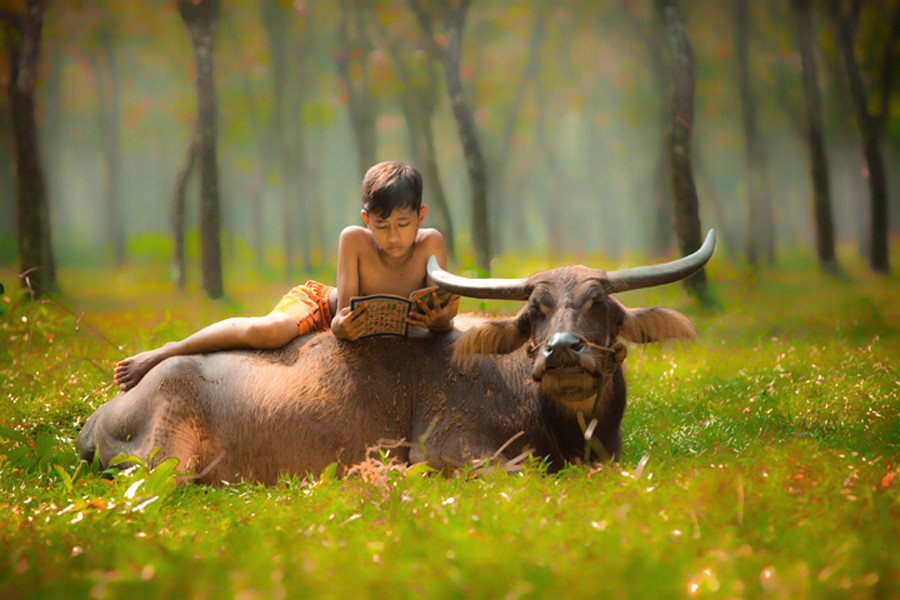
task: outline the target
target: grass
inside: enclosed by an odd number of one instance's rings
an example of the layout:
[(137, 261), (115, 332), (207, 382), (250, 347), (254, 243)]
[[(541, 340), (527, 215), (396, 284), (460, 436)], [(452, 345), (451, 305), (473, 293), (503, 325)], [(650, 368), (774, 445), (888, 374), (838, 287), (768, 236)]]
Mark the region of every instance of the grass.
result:
[[(113, 363), (124, 354), (182, 336), (215, 318), (266, 311), (284, 286), (246, 276), (225, 302), (171, 291), (161, 266), (121, 272), (64, 270), (64, 299), (33, 305), (22, 300), (13, 277), (0, 274), (5, 290), (0, 333), (0, 598), (118, 598), (137, 594), (147, 598), (419, 597), (870, 598), (900, 597), (900, 369), (900, 286), (896, 277), (869, 276), (863, 264), (846, 259), (848, 279), (829, 278), (802, 261), (757, 276), (723, 265), (710, 270), (721, 309), (699, 310), (676, 285), (622, 295), (629, 305), (667, 304), (688, 313), (700, 328), (699, 341), (686, 345), (628, 347), (629, 406), (623, 427), (624, 451), (620, 464), (570, 468), (550, 477), (536, 457), (519, 473), (461, 473), (456, 477), (428, 477), (377, 457), (349, 477), (285, 478), (276, 486), (175, 487), (170, 464), (105, 478), (77, 463), (70, 442), (91, 410), (112, 395), (108, 382)], [(467, 309), (489, 308), (468, 300)], [(530, 267), (517, 263), (508, 274)]]

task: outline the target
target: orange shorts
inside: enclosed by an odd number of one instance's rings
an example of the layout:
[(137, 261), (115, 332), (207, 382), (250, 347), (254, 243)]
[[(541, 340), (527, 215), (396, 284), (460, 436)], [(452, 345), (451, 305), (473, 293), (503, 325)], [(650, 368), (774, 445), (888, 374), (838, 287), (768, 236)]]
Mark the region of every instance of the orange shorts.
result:
[(333, 316), (331, 312), (329, 301), (331, 292), (334, 288), (318, 282), (310, 280), (304, 284), (293, 288), (281, 299), (271, 312), (281, 312), (292, 316), (297, 322), (300, 335), (315, 331), (322, 331), (329, 330)]

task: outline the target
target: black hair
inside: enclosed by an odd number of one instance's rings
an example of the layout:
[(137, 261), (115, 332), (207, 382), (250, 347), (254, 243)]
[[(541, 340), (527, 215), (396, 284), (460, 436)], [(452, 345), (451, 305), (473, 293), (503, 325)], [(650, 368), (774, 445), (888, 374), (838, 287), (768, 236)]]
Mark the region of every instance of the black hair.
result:
[(385, 161), (370, 167), (364, 176), (361, 187), (363, 208), (369, 213), (381, 218), (388, 218), (395, 208), (411, 208), (418, 212), (422, 205), (422, 198), (423, 182), (421, 174), (415, 167), (398, 161)]

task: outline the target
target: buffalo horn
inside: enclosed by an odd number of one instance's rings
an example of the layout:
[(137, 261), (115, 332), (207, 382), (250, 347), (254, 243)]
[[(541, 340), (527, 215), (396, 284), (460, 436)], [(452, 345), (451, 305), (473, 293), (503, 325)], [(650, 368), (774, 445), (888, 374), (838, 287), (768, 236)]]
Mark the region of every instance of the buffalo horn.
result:
[(657, 286), (685, 279), (702, 268), (712, 256), (715, 246), (716, 238), (714, 229), (710, 229), (701, 247), (693, 253), (684, 257), (667, 263), (650, 266), (644, 266), (608, 272), (607, 275), (610, 286), (609, 292), (614, 293), (637, 289)]
[[(686, 278), (702, 268), (711, 257), (715, 246), (715, 231), (711, 229), (701, 247), (693, 253), (680, 259), (659, 265), (636, 267), (606, 273), (610, 284), (609, 293), (614, 293), (666, 284)], [(477, 279), (458, 276), (441, 269), (435, 256), (430, 256), (427, 265), (428, 276), (439, 286), (453, 293), (468, 297), (513, 300), (525, 300), (529, 297), (525, 287), (526, 278), (512, 279), (503, 279), (497, 278)]]
[(524, 286), (526, 279), (503, 279), (497, 278), (475, 279), (454, 275), (440, 268), (435, 256), (430, 256), (427, 265), (427, 271), (430, 278), (439, 286), (453, 293), (468, 297), (480, 298), (516, 300), (524, 300), (529, 298)]

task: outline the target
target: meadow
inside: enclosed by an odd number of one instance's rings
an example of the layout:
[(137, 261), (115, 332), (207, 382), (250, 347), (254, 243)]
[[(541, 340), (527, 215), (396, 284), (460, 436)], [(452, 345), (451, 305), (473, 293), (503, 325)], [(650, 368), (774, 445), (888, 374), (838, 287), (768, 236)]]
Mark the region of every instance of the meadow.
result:
[[(628, 347), (629, 405), (623, 426), (624, 452), (619, 464), (573, 465), (551, 476), (538, 456), (525, 461), (517, 472), (480, 467), (441, 477), (393, 463), (381, 454), (347, 476), (285, 477), (272, 488), (250, 483), (176, 488), (171, 462), (105, 477), (75, 459), (72, 441), (91, 410), (114, 395), (110, 382), (113, 363), (131, 352), (183, 336), (214, 319), (266, 311), (285, 287), (250, 269), (230, 276), (229, 299), (215, 302), (172, 289), (165, 267), (153, 262), (123, 270), (64, 269), (59, 276), (64, 294), (39, 304), (26, 301), (12, 270), (0, 271), (0, 391), (0, 596), (4, 598), (288, 598), (292, 597), (507, 598), (899, 598), (900, 592), (900, 279), (871, 275), (864, 264), (844, 250), (845, 278), (820, 274), (810, 256), (797, 256), (758, 274), (715, 260), (709, 270), (718, 307), (702, 309), (677, 285), (621, 295), (629, 306), (668, 304), (691, 316), (700, 331), (695, 343)], [(497, 274), (519, 276), (546, 263), (508, 258), (499, 263)], [(463, 309), (509, 311), (515, 307), (465, 301)]]

